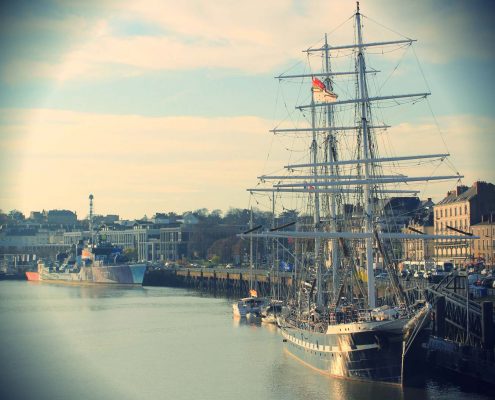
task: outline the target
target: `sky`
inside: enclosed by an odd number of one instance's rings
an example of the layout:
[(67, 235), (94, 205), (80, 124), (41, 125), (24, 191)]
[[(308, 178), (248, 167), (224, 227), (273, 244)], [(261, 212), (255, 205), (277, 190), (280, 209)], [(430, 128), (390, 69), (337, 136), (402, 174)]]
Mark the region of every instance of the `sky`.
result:
[[(94, 193), (96, 214), (118, 214), (123, 218), (138, 218), (158, 212), (181, 212), (202, 208), (226, 210), (230, 207), (248, 208), (250, 201), (246, 188), (255, 186), (257, 176), (286, 164), (287, 152), (274, 146), (281, 143), (268, 132), (293, 113), (275, 76), (287, 71), (304, 71), (306, 59), (301, 50), (321, 43), (326, 32), (332, 45), (351, 42), (344, 34), (356, 7), (353, 0), (297, 0), (245, 1), (168, 0), (108, 1), (21, 0), (0, 5), (0, 208), (5, 211), (17, 209), (27, 214), (44, 209), (70, 209), (83, 218), (88, 214), (88, 195)], [(495, 104), (494, 55), (491, 47), (495, 39), (495, 2), (478, 0), (361, 0), (364, 30), (371, 38), (395, 40), (405, 37), (416, 39), (413, 48), (384, 55), (390, 66), (399, 65), (404, 72), (392, 68), (389, 78), (378, 82), (380, 91), (392, 93), (431, 91), (430, 99), (409, 112), (395, 112), (383, 122), (391, 124), (387, 144), (399, 155), (448, 151), (451, 155), (449, 169), (463, 175), (462, 183), (469, 185), (476, 180), (495, 182), (494, 149)], [(438, 199), (458, 183), (449, 181), (435, 189), (429, 184), (420, 196)]]

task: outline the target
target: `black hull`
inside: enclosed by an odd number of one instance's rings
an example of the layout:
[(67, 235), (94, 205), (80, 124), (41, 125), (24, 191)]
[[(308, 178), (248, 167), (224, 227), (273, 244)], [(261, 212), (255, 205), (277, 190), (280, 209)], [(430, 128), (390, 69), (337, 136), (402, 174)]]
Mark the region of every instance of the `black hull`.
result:
[(283, 327), (282, 332), (287, 351), (304, 363), (320, 372), (331, 376), (362, 381), (379, 382), (398, 385), (402, 385), (402, 341), (403, 337), (401, 332), (372, 330), (349, 333), (316, 333), (295, 328)]

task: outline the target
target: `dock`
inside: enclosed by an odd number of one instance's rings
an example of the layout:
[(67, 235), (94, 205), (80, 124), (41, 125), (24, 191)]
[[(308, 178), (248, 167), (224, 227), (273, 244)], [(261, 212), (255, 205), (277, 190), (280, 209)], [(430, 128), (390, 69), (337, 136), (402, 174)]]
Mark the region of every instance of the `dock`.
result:
[(150, 270), (146, 273), (143, 284), (149, 286), (164, 286), (188, 288), (197, 290), (215, 295), (223, 295), (230, 298), (247, 297), (250, 288), (255, 289), (259, 297), (269, 296), (275, 292), (279, 297), (284, 298), (292, 286), (292, 273), (288, 272), (271, 272), (267, 270), (255, 269), (250, 273), (249, 269), (242, 269), (238, 268), (234, 269), (190, 268), (168, 268)]
[(434, 306), (431, 321), (431, 334), (426, 344), (427, 360), (436, 367), (454, 372), (464, 377), (489, 384), (495, 386), (495, 328), (493, 302), (489, 301), (478, 302), (473, 300), (474, 295), (466, 290), (467, 280), (466, 276), (455, 274), (448, 277), (438, 284), (427, 288), (425, 294), (427, 301)]

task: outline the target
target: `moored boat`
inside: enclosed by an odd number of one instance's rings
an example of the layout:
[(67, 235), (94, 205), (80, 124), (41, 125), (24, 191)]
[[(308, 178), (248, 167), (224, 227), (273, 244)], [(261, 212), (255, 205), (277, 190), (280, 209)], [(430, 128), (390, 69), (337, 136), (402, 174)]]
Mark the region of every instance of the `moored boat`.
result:
[(246, 318), (247, 317), (261, 317), (262, 310), (267, 303), (266, 299), (262, 298), (254, 297), (246, 297), (248, 298), (243, 298), (239, 300), (233, 304), (233, 315), (236, 317)]
[(147, 265), (144, 263), (130, 263), (118, 261), (122, 250), (105, 242), (100, 244), (84, 248), (79, 256), (68, 255), (61, 264), (40, 260), (38, 263), (38, 268), (37, 272), (26, 272), (27, 279), (32, 281), (37, 280), (44, 282), (83, 283), (126, 284), (142, 285)]
[(284, 307), (283, 301), (277, 300), (271, 300), (267, 306), (262, 309), (261, 314), (262, 322), (272, 324), (277, 324), (278, 317), (282, 315)]

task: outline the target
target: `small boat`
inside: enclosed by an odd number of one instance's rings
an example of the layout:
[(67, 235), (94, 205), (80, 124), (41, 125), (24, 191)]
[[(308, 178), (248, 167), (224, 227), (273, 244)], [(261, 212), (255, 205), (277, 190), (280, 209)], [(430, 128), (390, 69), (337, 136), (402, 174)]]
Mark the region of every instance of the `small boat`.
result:
[[(253, 267), (254, 269), (253, 260), (253, 244), (251, 239), (250, 241), (250, 259), (249, 282), (249, 297), (242, 298), (233, 304), (233, 313), (234, 317), (254, 319), (260, 319), (263, 308), (267, 306), (268, 301), (264, 298), (259, 298), (257, 291), (253, 287)], [(251, 211), (250, 224), (248, 233), (253, 230), (253, 220), (252, 209)]]
[(278, 317), (282, 315), (283, 311), (283, 301), (277, 300), (272, 300), (269, 304), (268, 306), (264, 307), (261, 314), (262, 322), (272, 324), (277, 324)]
[(233, 304), (233, 312), (234, 316), (242, 318), (248, 318), (261, 317), (262, 311), (266, 305), (268, 301), (264, 298), (252, 297), (241, 298), (237, 303)]

